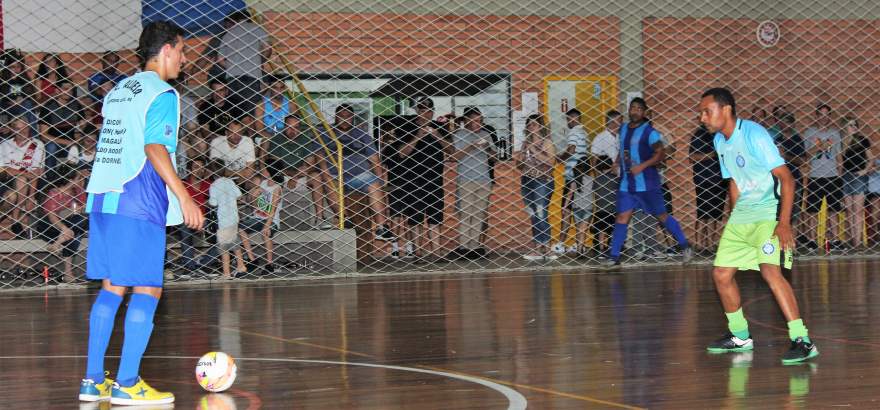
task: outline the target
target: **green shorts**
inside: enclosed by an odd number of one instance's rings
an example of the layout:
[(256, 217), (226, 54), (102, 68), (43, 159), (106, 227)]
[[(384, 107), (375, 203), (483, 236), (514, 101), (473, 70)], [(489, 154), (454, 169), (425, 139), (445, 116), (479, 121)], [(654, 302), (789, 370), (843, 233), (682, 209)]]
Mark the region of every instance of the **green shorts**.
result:
[(754, 223), (740, 224), (726, 224), (717, 251), (713, 266), (722, 267), (734, 267), (744, 270), (759, 270), (759, 264), (768, 264), (780, 266), (786, 269), (791, 269), (793, 257), (791, 252), (783, 252), (780, 247), (778, 238), (773, 236), (777, 221), (763, 221)]

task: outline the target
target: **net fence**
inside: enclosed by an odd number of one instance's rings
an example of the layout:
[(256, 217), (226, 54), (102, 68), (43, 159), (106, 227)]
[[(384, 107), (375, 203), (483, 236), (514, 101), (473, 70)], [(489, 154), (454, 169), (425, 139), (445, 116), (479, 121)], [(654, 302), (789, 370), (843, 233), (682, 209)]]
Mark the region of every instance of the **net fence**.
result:
[[(880, 149), (875, 130), (880, 124), (874, 89), (880, 79), (880, 4), (869, 1), (790, 1), (747, 5), (696, 0), (674, 2), (452, 1), (281, 1), (61, 2), (3, 1), (2, 113), (0, 235), (0, 289), (84, 282), (89, 213), (95, 207), (84, 192), (95, 156), (112, 149), (113, 135), (102, 134), (102, 97), (139, 69), (134, 49), (143, 22), (170, 19), (184, 26), (187, 61), (180, 77), (171, 82), (180, 95), (179, 143), (172, 150), (180, 176), (208, 219), (204, 231), (168, 227), (165, 281), (318, 277), (335, 274), (597, 267), (608, 263), (615, 230), (628, 221), (619, 259), (623, 264), (710, 263), (731, 209), (712, 135), (701, 126), (698, 109), (701, 92), (712, 86), (730, 87), (737, 99), (738, 117), (759, 123), (774, 140), (796, 182), (793, 218), (798, 257), (877, 256), (880, 252)], [(732, 168), (761, 157), (755, 149), (725, 163)], [(635, 207), (631, 220), (618, 214)]]

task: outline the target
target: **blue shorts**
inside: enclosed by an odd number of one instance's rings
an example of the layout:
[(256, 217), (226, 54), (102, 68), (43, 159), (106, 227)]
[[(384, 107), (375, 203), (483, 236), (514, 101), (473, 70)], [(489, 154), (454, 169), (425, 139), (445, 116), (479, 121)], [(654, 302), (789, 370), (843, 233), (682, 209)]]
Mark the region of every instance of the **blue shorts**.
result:
[(650, 215), (657, 216), (666, 213), (666, 206), (663, 194), (660, 190), (651, 190), (642, 192), (633, 192), (619, 191), (617, 196), (616, 207), (617, 213), (621, 213), (640, 209)]
[(376, 183), (382, 184), (382, 179), (375, 175), (374, 173), (368, 171), (352, 177), (345, 180), (344, 186), (347, 191), (356, 191), (360, 193), (367, 193), (369, 185)]
[(86, 277), (95, 280), (109, 279), (112, 284), (118, 286), (133, 286), (162, 287), (166, 244), (166, 228), (152, 222), (120, 215), (92, 212), (90, 218), (86, 267)]

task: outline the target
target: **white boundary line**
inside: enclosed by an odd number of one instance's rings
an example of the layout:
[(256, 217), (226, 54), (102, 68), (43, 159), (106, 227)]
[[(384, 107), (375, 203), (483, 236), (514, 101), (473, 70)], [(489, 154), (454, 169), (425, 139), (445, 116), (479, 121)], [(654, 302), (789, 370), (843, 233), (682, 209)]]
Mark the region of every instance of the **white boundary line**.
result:
[[(321, 364), (325, 364), (345, 366), (354, 366), (385, 369), (427, 374), (459, 380), (484, 386), (503, 394), (509, 400), (508, 410), (526, 410), (528, 401), (518, 392), (505, 386), (486, 380), (475, 377), (426, 369), (378, 364), (355, 362), (347, 362), (284, 358), (255, 358), (239, 357), (234, 360), (242, 361), (275, 362)], [(45, 356), (0, 356), (0, 360), (13, 360), (18, 359), (22, 360), (37, 359), (83, 359), (88, 357), (83, 355), (49, 355)], [(190, 356), (144, 356), (143, 359), (175, 359), (198, 360), (200, 357)], [(106, 356), (110, 358), (119, 356)]]

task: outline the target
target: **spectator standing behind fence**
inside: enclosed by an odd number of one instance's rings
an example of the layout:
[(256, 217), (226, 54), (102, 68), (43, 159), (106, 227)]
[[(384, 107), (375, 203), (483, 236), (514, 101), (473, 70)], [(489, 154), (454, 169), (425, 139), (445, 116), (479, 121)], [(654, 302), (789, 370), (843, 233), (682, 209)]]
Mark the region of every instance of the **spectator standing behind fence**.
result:
[(54, 172), (46, 174), (52, 179), (47, 180), (39, 199), (43, 213), (42, 217), (38, 218), (34, 225), (38, 237), (48, 242), (47, 250), (51, 253), (56, 254), (61, 258), (64, 266), (62, 280), (69, 283), (75, 281), (73, 270), (72, 258), (79, 250), (81, 239), (85, 233), (87, 222), (87, 218), (83, 211), (86, 199), (84, 188), (84, 180), (76, 174), (76, 170), (71, 166), (64, 164), (57, 167)]
[[(187, 177), (182, 181), (186, 190), (204, 215), (208, 215), (206, 206), (210, 192), (211, 184), (208, 179), (209, 177), (209, 172), (206, 167), (205, 160), (201, 157), (196, 157), (188, 161)], [(199, 231), (190, 228), (183, 224), (174, 227), (180, 242), (181, 250), (180, 259), (175, 263), (186, 272), (193, 272), (203, 265), (196, 256), (195, 239)], [(210, 222), (206, 220), (206, 224)], [(212, 247), (211, 251), (215, 251)]]
[(839, 240), (837, 215), (842, 209), (842, 195), (840, 175), (840, 155), (842, 151), (840, 131), (835, 127), (831, 117), (832, 111), (828, 105), (820, 104), (815, 111), (815, 124), (804, 132), (805, 148), (810, 159), (809, 181), (807, 188), (807, 210), (810, 225), (808, 230), (811, 241), (809, 248), (823, 248), (825, 244), (816, 244), (819, 219), (817, 214), (820, 210), (824, 198), (827, 203), (827, 220), (822, 222), (830, 226), (830, 235), (825, 236), (831, 248), (840, 249), (844, 246)]
[(222, 63), (226, 70), (226, 76), (232, 92), (229, 99), (236, 106), (240, 113), (253, 113), (254, 108), (259, 104), (261, 87), (261, 80), (263, 75), (262, 64), (272, 56), (272, 50), (267, 33), (258, 25), (252, 21), (250, 13), (246, 10), (242, 10), (231, 13), (228, 18), (232, 24), (226, 31), (221, 40), (219, 51)]
[(239, 234), (247, 256), (251, 263), (256, 263), (256, 259), (248, 235), (260, 232), (265, 250), (265, 262), (262, 274), (271, 274), (275, 272), (274, 259), (274, 245), (272, 239), (274, 232), (280, 229), (284, 193), (283, 186), (285, 177), (282, 168), (282, 164), (279, 160), (269, 159), (254, 181), (255, 185), (247, 197), (251, 200), (252, 215), (245, 217), (239, 224)]
[(68, 74), (67, 69), (64, 63), (57, 54), (51, 53), (46, 53), (42, 59), (37, 70), (37, 83), (39, 92), (38, 97), (38, 101), (43, 103), (55, 97), (59, 93), (60, 84), (68, 81)]
[(549, 135), (543, 121), (543, 117), (538, 114), (533, 114), (526, 118), (525, 135), (521, 149), (513, 154), (513, 158), (521, 172), (521, 191), (526, 211), (530, 218), (533, 244), (533, 249), (522, 256), (528, 261), (551, 260), (558, 259), (558, 256), (549, 252), (550, 230), (548, 219), (548, 208), (554, 187), (553, 170), (556, 160), (555, 145)]
[(40, 135), (45, 143), (46, 158), (45, 162), (46, 168), (52, 168), (66, 160), (70, 148), (75, 142), (75, 134), (77, 127), (82, 120), (82, 108), (76, 99), (74, 85), (70, 82), (65, 81), (58, 84), (58, 90), (54, 97), (44, 103), (40, 114), (39, 127)]
[[(6, 107), (10, 106), (14, 95), (25, 93), (25, 87), (33, 88), (33, 83), (27, 71), (23, 56), (14, 51), (7, 51), (5, 55), (5, 63), (0, 74), (0, 98), (2, 98), (2, 106)], [(32, 92), (27, 92), (27, 94), (32, 94)]]
[[(805, 164), (806, 156), (803, 140), (795, 128), (795, 115), (783, 111), (779, 113), (780, 119), (778, 123), (777, 139), (776, 141), (782, 156), (792, 174), (795, 183), (794, 200), (792, 210), (792, 224), (802, 227), (798, 231), (802, 234), (808, 229), (804, 227), (805, 223), (804, 218), (798, 219), (803, 203), (803, 190), (804, 184), (802, 172), (800, 168)], [(808, 241), (805, 239), (798, 239), (798, 242), (803, 243)]]
[(865, 198), (868, 188), (868, 177), (871, 145), (870, 140), (861, 133), (861, 125), (858, 119), (851, 117), (846, 117), (844, 121), (845, 131), (845, 136), (843, 145), (844, 149), (841, 161), (843, 173), (842, 178), (842, 191), (847, 214), (847, 236), (850, 246), (857, 250), (863, 250), (864, 245), (865, 209)]
[(455, 150), (452, 158), (457, 161), (457, 182), (456, 197), (458, 206), (459, 226), (459, 240), (460, 246), (449, 255), (451, 259), (462, 258), (478, 258), (485, 255), (486, 251), (480, 242), (480, 236), (486, 216), (491, 188), (491, 179), (489, 173), (489, 158), (494, 155), (490, 136), (483, 126), (483, 117), (481, 111), (475, 107), (467, 107), (464, 111), (464, 128), (456, 131), (453, 135), (453, 143)]
[(616, 110), (609, 110), (605, 116), (605, 129), (594, 138), (590, 148), (595, 176), (593, 186), (595, 200), (594, 204), (593, 221), (591, 225), (592, 234), (597, 238), (597, 247), (600, 259), (606, 257), (608, 251), (607, 246), (607, 239), (611, 235), (615, 218), (614, 205), (616, 200), (617, 182), (615, 160), (619, 155), (619, 132), (623, 119), (621, 113)]
[[(383, 172), (376, 146), (371, 135), (355, 125), (355, 115), (354, 108), (348, 104), (342, 104), (335, 108), (334, 130), (337, 139), (342, 147), (342, 163), (343, 185), (346, 193), (355, 192), (367, 195), (370, 207), (373, 212), (373, 225), (376, 240), (391, 241), (395, 239), (387, 224), (385, 194), (382, 188), (383, 182), (380, 176)], [(322, 140), (329, 152), (330, 158), (324, 158), (327, 174), (332, 181), (337, 179), (337, 169), (333, 162), (337, 159), (336, 144), (326, 134), (322, 134)], [(324, 148), (316, 143), (313, 149), (317, 152), (324, 152)]]
[[(880, 220), (880, 156), (873, 154), (874, 159), (870, 163), (869, 181), (867, 198), (870, 202), (871, 214), (871, 218), (873, 229), (873, 242), (875, 247), (880, 244)], [(877, 149), (875, 145), (875, 153)]]
[(252, 139), (244, 134), (244, 128), (241, 123), (236, 120), (232, 120), (226, 128), (226, 135), (214, 138), (211, 143), (209, 159), (216, 159), (222, 161), (227, 169), (233, 172), (233, 178), (240, 184), (245, 184), (254, 173), (254, 168), (256, 160), (256, 156), (254, 143)]
[(12, 232), (20, 238), (24, 239), (25, 228), (28, 224), (28, 213), (35, 208), (35, 194), (37, 190), (37, 181), (43, 173), (45, 152), (43, 143), (38, 139), (32, 137), (25, 118), (19, 116), (12, 119), (12, 126), (13, 138), (7, 140), (0, 143), (0, 159), (3, 169), (3, 189), (7, 191), (3, 194), (4, 204), (11, 206), (11, 210), (5, 210), (10, 214)]
[(683, 263), (689, 262), (693, 256), (693, 252), (677, 220), (667, 213), (665, 201), (661, 189), (661, 180), (656, 166), (664, 160), (666, 152), (660, 135), (646, 119), (645, 115), (648, 109), (646, 102), (640, 98), (635, 98), (630, 102), (629, 113), (630, 122), (622, 125), (620, 132), (620, 184), (616, 208), (617, 214), (613, 234), (609, 259), (603, 262), (607, 265), (618, 265), (620, 261), (620, 253), (626, 239), (628, 224), (635, 210), (642, 210), (656, 217), (659, 223), (675, 238), (683, 252)]
[(102, 99), (106, 93), (99, 93), (99, 89), (107, 83), (111, 89), (117, 83), (127, 76), (118, 70), (119, 58), (118, 54), (113, 51), (106, 51), (101, 58), (101, 70), (89, 76), (87, 82), (87, 86), (90, 97), (97, 101)]
[(561, 227), (559, 241), (552, 249), (558, 254), (569, 253), (574, 253), (578, 250), (576, 246), (566, 248), (565, 243), (569, 231), (571, 215), (571, 201), (573, 191), (576, 187), (573, 170), (580, 160), (588, 154), (590, 148), (587, 133), (581, 122), (581, 112), (573, 107), (566, 112), (567, 129), (565, 135), (567, 146), (566, 150), (558, 154), (558, 159), (565, 163), (564, 178), (564, 185), (562, 189), (561, 218)]
[(23, 116), (27, 123), (31, 131), (32, 135), (39, 135), (39, 106), (33, 98), (33, 93), (34, 89), (32, 85), (26, 85), (22, 91), (12, 95), (8, 105), (4, 110), (9, 117)]
[(714, 140), (715, 136), (706, 129), (705, 125), (701, 124), (692, 135), (689, 147), (689, 157), (692, 162), (693, 180), (696, 197), (696, 212), (695, 247), (698, 252), (714, 252), (713, 248), (720, 237), (722, 220), (727, 196), (727, 184), (721, 174), (721, 165), (714, 147)]
[[(222, 279), (228, 279), (247, 275), (247, 268), (245, 264), (238, 233), (239, 225), (238, 203), (243, 195), (235, 182), (229, 177), (235, 174), (220, 161), (210, 161), (208, 168), (214, 179), (209, 189), (209, 196), (208, 201), (209, 205), (216, 207), (217, 225), (217, 246), (220, 252), (222, 267)], [(231, 270), (231, 258), (230, 251), (233, 251), (236, 258), (236, 271), (233, 277)]]
[(414, 127), (404, 131), (404, 139), (399, 147), (399, 154), (404, 172), (401, 185), (406, 194), (403, 200), (409, 205), (404, 208), (404, 214), (413, 233), (417, 249), (413, 249), (414, 246), (405, 246), (406, 253), (425, 257), (424, 252), (435, 254), (439, 249), (440, 226), (443, 222), (444, 195), (443, 184), (443, 175), (445, 167), (445, 155), (452, 150), (451, 144), (441, 136), (441, 131), (433, 120), (434, 112), (434, 104), (432, 99), (424, 97), (416, 100), (416, 116)]
[(262, 151), (266, 153), (266, 161), (275, 159), (280, 161), (280, 166), (286, 177), (290, 178), (288, 186), (295, 189), (304, 183), (309, 189), (314, 208), (315, 220), (310, 224), (316, 229), (329, 229), (333, 227), (331, 222), (324, 219), (324, 204), (321, 190), (317, 189), (312, 180), (313, 176), (312, 171), (318, 169), (317, 160), (311, 138), (307, 134), (302, 132), (300, 127), (301, 121), (299, 116), (295, 114), (288, 114), (283, 121), (283, 130), (279, 133), (273, 133), (271, 137), (264, 140)]

